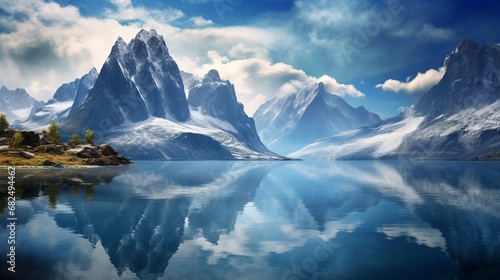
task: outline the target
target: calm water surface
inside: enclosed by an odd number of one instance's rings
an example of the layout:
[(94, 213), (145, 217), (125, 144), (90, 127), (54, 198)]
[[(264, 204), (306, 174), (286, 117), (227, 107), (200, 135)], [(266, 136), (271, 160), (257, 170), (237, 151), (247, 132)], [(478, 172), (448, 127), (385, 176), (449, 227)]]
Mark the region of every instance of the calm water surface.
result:
[(355, 161), (351, 162), (304, 162), (139, 162), (129, 168), (66, 169), (58, 171), (17, 169), (16, 178), (16, 273), (7, 272), (7, 243), (9, 232), (7, 225), (7, 170), (1, 170), (0, 229), (0, 279), (304, 279), (500, 279), (500, 163)]

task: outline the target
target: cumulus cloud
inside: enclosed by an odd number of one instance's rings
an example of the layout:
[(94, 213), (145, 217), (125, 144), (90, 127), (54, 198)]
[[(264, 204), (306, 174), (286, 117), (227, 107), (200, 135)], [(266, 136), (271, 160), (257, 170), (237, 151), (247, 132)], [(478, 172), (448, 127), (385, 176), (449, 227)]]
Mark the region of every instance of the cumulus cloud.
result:
[(78, 10), (72, 6), (63, 7), (56, 3), (36, 0), (27, 0), (20, 2), (0, 1), (0, 8), (6, 12), (2, 17), (8, 18), (11, 24), (11, 32), (0, 33), (0, 62), (2, 66), (0, 70), (0, 83), (10, 88), (24, 87), (37, 99), (47, 100), (62, 83), (71, 81), (85, 74), (93, 67), (100, 67), (104, 61), (118, 35), (130, 37), (139, 30), (133, 27), (126, 27), (111, 19), (86, 18), (81, 16)]
[(195, 26), (200, 27), (204, 27), (208, 26), (213, 25), (213, 22), (210, 20), (204, 19), (203, 17), (199, 16), (189, 19), (193, 22)]
[(424, 73), (418, 73), (415, 78), (411, 79), (410, 77), (404, 82), (396, 80), (390, 79), (381, 84), (376, 85), (376, 88), (380, 88), (385, 91), (389, 91), (398, 92), (402, 91), (411, 94), (416, 95), (420, 95), (425, 93), (438, 83), (443, 77), (445, 73), (445, 67), (442, 67), (437, 70), (433, 69), (428, 70)]
[[(93, 67), (100, 69), (118, 36), (128, 41), (142, 28), (153, 28), (163, 35), (172, 54), (182, 69), (190, 71), (213, 59), (207, 56), (207, 50), (218, 50), (225, 54), (231, 52), (232, 57), (262, 53), (280, 36), (273, 36), (271, 31), (248, 27), (239, 27), (191, 29), (181, 29), (173, 26), (169, 23), (183, 16), (182, 12), (168, 7), (161, 10), (134, 6), (130, 0), (110, 0), (115, 8), (105, 10), (103, 17), (86, 17), (81, 15), (76, 7), (70, 5), (62, 6), (54, 2), (45, 2), (41, 0), (26, 0), (21, 3), (17, 2), (0, 1), (0, 7), (5, 13), (2, 17), (2, 27), (0, 31), (0, 62), (3, 66), (0, 70), (0, 84), (12, 88), (25, 87), (31, 95), (40, 100), (48, 100), (61, 84), (71, 81), (85, 74)], [(210, 24), (200, 17), (192, 20), (202, 25)]]
[[(432, 9), (431, 3), (423, 3), (412, 1), (399, 1), (395, 0), (379, 1), (345, 0), (320, 0), (316, 1), (304, 0), (296, 0), (294, 8), (287, 17), (277, 17), (271, 14), (266, 20), (268, 25), (283, 27), (281, 33), (290, 35), (285, 48), (279, 48), (272, 53), (273, 57), (291, 64), (313, 75), (320, 76), (324, 74), (328, 74), (342, 80), (356, 80), (369, 78), (407, 67), (409, 63), (413, 62), (415, 57), (428, 48), (427, 44), (437, 41), (441, 43), (455, 39), (455, 35), (451, 30), (437, 27), (430, 23), (433, 16), (422, 15), (422, 11), (426, 9)], [(405, 48), (405, 52), (394, 52), (393, 48), (387, 46), (395, 46), (411, 39), (412, 43)], [(427, 54), (426, 59), (435, 59)], [(391, 63), (380, 62), (391, 59)], [(321, 62), (312, 64), (311, 60)]]
[[(25, 87), (36, 99), (48, 100), (61, 84), (75, 79), (86, 73), (93, 67), (100, 69), (117, 37), (121, 36), (127, 41), (134, 37), (140, 28), (155, 28), (166, 40), (171, 53), (181, 69), (202, 76), (212, 68), (218, 69), (222, 76), (235, 84), (239, 100), (245, 105), (247, 113), (251, 114), (283, 85), (293, 80), (308, 83), (316, 82), (316, 78), (308, 75), (303, 71), (284, 63), (272, 63), (268, 50), (290, 38), (278, 29), (239, 26), (225, 27), (207, 26), (210, 22), (200, 17), (188, 19), (202, 28), (183, 29), (174, 27), (169, 23), (184, 16), (181, 11), (169, 8), (160, 10), (134, 6), (130, 0), (110, 0), (116, 9), (106, 9), (103, 18), (84, 17), (79, 13), (78, 9), (70, 5), (63, 7), (54, 2), (48, 3), (38, 0), (27, 0), (20, 4), (0, 1), (0, 8), (6, 11), (11, 18), (13, 33), (0, 33), (0, 59), (4, 67), (0, 71), (0, 83), (12, 88)], [(351, 89), (341, 89), (335, 79), (326, 76), (321, 78), (327, 87), (342, 94), (360, 95)], [(14, 15), (25, 14), (25, 20), (15, 20)]]
[(318, 78), (310, 75), (288, 64), (282, 63), (273, 63), (265, 57), (254, 57), (238, 59), (233, 59), (222, 55), (215, 51), (210, 51), (207, 55), (212, 60), (196, 69), (194, 74), (201, 76), (205, 74), (211, 69), (218, 69), (221, 78), (229, 80), (235, 84), (235, 89), (238, 95), (239, 101), (245, 104), (245, 112), (251, 116), (262, 103), (276, 94), (280, 95), (283, 94), (296, 92), (301, 88), (323, 82), (327, 91), (340, 96), (349, 95), (355, 97), (361, 97), (365, 95), (352, 85), (347, 85), (340, 83), (335, 79), (327, 75), (324, 75)]
[[(330, 92), (338, 95), (363, 96), (353, 85), (345, 85), (333, 78), (331, 73), (320, 68), (334, 69), (336, 58), (341, 59), (350, 52), (349, 47), (343, 47), (350, 34), (341, 31), (355, 20), (368, 20), (371, 14), (367, 11), (357, 14), (355, 7), (360, 8), (359, 0), (353, 4), (345, 0), (339, 1), (333, 8), (329, 8), (327, 1), (321, 1), (315, 6), (309, 1), (298, 1), (293, 11), (292, 18), (301, 20), (305, 30), (294, 28), (294, 21), (286, 21), (271, 27), (267, 25), (216, 27), (211, 21), (201, 17), (186, 18), (183, 12), (166, 6), (155, 8), (140, 6), (129, 0), (109, 0), (113, 7), (106, 10), (98, 17), (83, 16), (73, 5), (62, 6), (56, 3), (39, 0), (26, 0), (21, 3), (0, 0), (0, 9), (4, 10), (0, 23), (0, 64), (0, 84), (11, 88), (24, 87), (37, 99), (48, 100), (61, 84), (82, 76), (93, 67), (100, 69), (118, 36), (128, 41), (142, 28), (153, 28), (163, 35), (171, 54), (182, 70), (202, 76), (213, 68), (218, 69), (222, 77), (235, 84), (238, 98), (245, 106), (246, 113), (252, 115), (258, 106), (274, 95), (278, 89), (293, 85), (302, 86), (322, 81)], [(295, 63), (294, 57), (299, 57), (311, 66), (310, 59), (326, 62), (318, 66), (317, 74), (301, 70), (301, 63)], [(275, 53), (291, 48), (292, 52), (282, 52), (292, 62), (286, 63), (275, 62), (281, 60)], [(172, 25), (179, 20), (192, 23), (193, 28), (179, 28)], [(329, 27), (324, 20), (330, 21), (335, 26)], [(309, 40), (301, 40), (305, 31)], [(311, 11), (323, 11), (324, 13), (315, 14)]]

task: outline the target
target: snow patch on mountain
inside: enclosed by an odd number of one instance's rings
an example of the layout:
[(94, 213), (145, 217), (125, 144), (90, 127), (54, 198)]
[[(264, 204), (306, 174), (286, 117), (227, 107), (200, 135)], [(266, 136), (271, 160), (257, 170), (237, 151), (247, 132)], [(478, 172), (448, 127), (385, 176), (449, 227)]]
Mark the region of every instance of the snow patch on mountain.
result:
[(298, 89), (294, 92), (288, 92), (285, 94), (278, 93), (275, 97), (259, 107), (254, 116), (260, 138), (272, 150), (284, 154), (297, 150), (322, 138), (327, 137), (343, 131), (355, 129), (360, 127), (372, 125), (381, 121), (379, 116), (368, 111), (363, 107), (354, 108), (338, 96), (327, 92), (323, 83), (306, 86)]
[(481, 45), (468, 39), (464, 39), (455, 50), (445, 60), (446, 71), (441, 81), (428, 92), (415, 104), (399, 115), (380, 124), (345, 135), (338, 135), (324, 139), (292, 154), (293, 157), (339, 159), (368, 159), (391, 158), (434, 159), (468, 159), (500, 151), (500, 47), (496, 44)]
[(28, 117), (31, 110), (34, 106), (38, 106), (41, 102), (37, 101), (32, 97), (23, 89), (10, 90), (3, 86), (0, 89), (0, 113), (5, 114), (7, 119), (11, 125), (25, 120)]
[(80, 78), (74, 80), (74, 81), (61, 85), (56, 91), (51, 99), (47, 103), (37, 107), (33, 107), (32, 111), (29, 113), (29, 117), (22, 123), (18, 126), (24, 129), (37, 130), (45, 129), (51, 122), (61, 123), (65, 120), (73, 108), (78, 107), (78, 103), (81, 104), (88, 94), (89, 90), (93, 87), (97, 77), (97, 71), (94, 67), (86, 74)]
[[(334, 160), (352, 154), (363, 153), (370, 157), (376, 158), (385, 156), (396, 150), (400, 146), (403, 141), (405, 136), (415, 131), (426, 117), (416, 117), (410, 116), (395, 123), (390, 123), (382, 125), (373, 132), (374, 136), (369, 136), (365, 138), (355, 139), (354, 141), (340, 144), (330, 143), (330, 139), (326, 139), (312, 144), (288, 155), (294, 158), (310, 158)], [(348, 136), (354, 134), (360, 130), (355, 130), (335, 136)]]
[(279, 160), (284, 158), (271, 153), (267, 154), (255, 151), (237, 138), (230, 131), (235, 129), (229, 123), (204, 115), (195, 111), (191, 119), (185, 123), (180, 123), (165, 119), (152, 117), (142, 122), (122, 126), (106, 134), (103, 141), (109, 143), (118, 149), (125, 155), (137, 159), (176, 160), (223, 159), (250, 160)]

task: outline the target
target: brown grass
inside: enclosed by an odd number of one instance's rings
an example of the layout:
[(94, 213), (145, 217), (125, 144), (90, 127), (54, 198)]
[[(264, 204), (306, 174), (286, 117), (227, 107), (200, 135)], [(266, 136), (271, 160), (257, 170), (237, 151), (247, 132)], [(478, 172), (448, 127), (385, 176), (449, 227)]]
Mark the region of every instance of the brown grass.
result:
[(66, 166), (82, 165), (86, 165), (83, 161), (83, 159), (70, 155), (64, 154), (60, 155), (48, 153), (39, 153), (35, 153), (35, 157), (31, 159), (26, 159), (20, 156), (16, 155), (11, 155), (0, 153), (0, 166), (43, 166), (43, 161), (48, 160)]

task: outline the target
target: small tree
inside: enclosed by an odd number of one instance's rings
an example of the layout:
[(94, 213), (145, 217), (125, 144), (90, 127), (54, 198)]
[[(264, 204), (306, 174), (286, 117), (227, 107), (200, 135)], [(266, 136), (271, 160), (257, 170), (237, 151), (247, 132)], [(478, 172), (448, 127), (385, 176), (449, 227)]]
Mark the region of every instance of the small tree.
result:
[(19, 148), (22, 144), (24, 142), (24, 138), (21, 132), (17, 131), (16, 131), (13, 136), (12, 139), (12, 146), (16, 148)]
[(60, 134), (57, 128), (57, 123), (53, 122), (49, 125), (49, 126), (46, 136), (48, 139), (54, 143), (59, 143), (60, 141)]
[(81, 141), (79, 136), (77, 135), (79, 134), (72, 134), (71, 138), (69, 142), (69, 144), (76, 145), (80, 144)]
[(85, 135), (85, 143), (88, 144), (92, 145), (93, 147), (95, 140), (95, 136), (92, 130), (88, 129), (87, 128)]
[(6, 115), (2, 113), (1, 115), (0, 113), (0, 131), (2, 131), (8, 128), (9, 126), (9, 124), (6, 118)]

